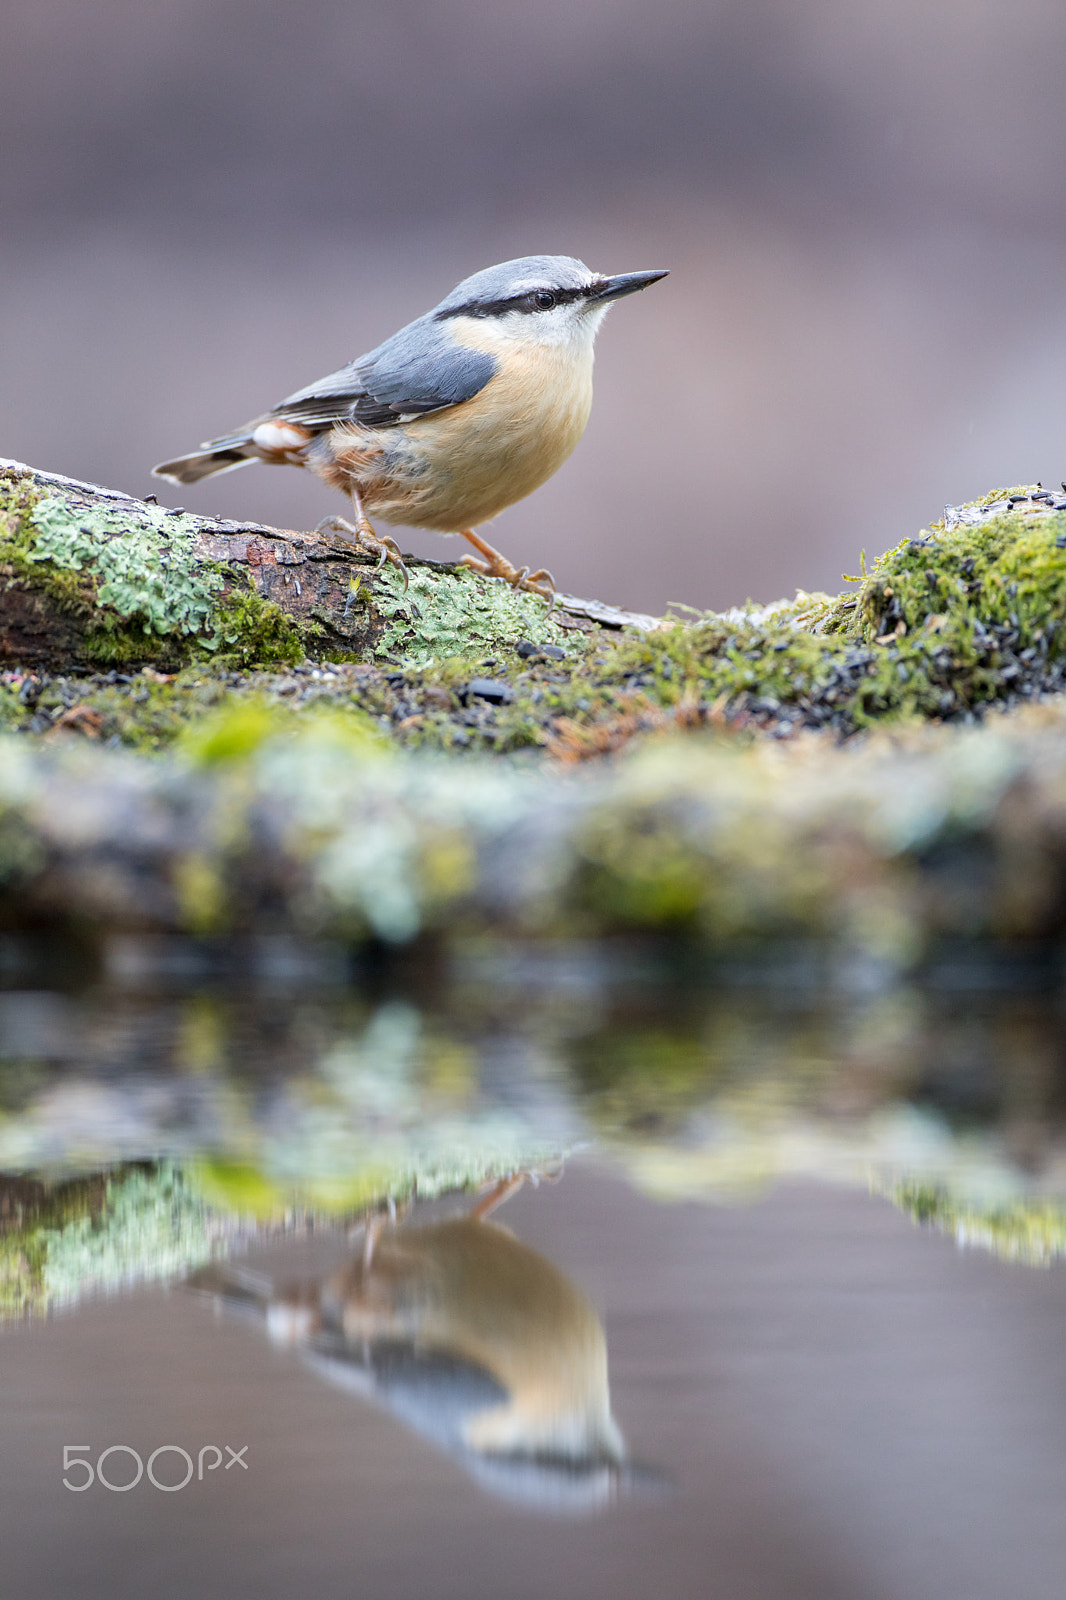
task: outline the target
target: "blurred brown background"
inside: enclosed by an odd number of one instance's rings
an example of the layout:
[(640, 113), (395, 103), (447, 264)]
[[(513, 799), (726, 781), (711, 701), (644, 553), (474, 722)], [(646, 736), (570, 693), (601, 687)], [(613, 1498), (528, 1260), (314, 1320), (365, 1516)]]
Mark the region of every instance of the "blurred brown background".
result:
[[(594, 417), (578, 453), (547, 487), (499, 519), (492, 536), (515, 558), (551, 567), (564, 588), (656, 610), (672, 599), (717, 606), (803, 587), (837, 587), (840, 573), (936, 516), (943, 505), (1002, 483), (1066, 476), (1066, 197), (1066, 11), (1052, 0), (900, 0), (874, 7), (857, 0), (549, 0), (499, 7), (482, 0), (311, 0), (284, 10), (248, 0), (22, 0), (6, 14), (0, 77), (0, 453), (143, 494), (151, 464), (232, 426), (380, 340), (476, 268), (523, 252), (572, 252), (603, 271), (669, 266), (668, 281), (614, 311), (600, 339)], [(340, 503), (305, 473), (254, 468), (160, 498), (192, 509), (308, 527)], [(400, 541), (423, 554), (457, 555), (456, 543), (418, 532)]]

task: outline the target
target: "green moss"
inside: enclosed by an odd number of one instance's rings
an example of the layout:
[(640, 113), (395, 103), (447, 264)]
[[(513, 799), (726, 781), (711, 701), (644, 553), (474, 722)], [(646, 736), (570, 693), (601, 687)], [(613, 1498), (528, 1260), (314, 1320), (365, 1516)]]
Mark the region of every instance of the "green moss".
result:
[(245, 760), (268, 738), (284, 731), (288, 720), (283, 712), (275, 711), (257, 698), (236, 703), (231, 700), (185, 731), (179, 746), (186, 757), (201, 766), (228, 765)]
[(0, 731), (14, 731), (25, 718), (25, 707), (18, 698), (17, 692), (10, 684), (0, 682)]
[(954, 715), (991, 703), (1007, 701), (1030, 688), (1056, 687), (1066, 642), (1066, 515), (1026, 509), (1002, 511), (974, 524), (966, 515), (1003, 502), (1004, 490), (958, 510), (953, 526), (941, 521), (880, 557), (854, 597), (843, 598), (828, 610), (820, 626), (865, 648), (863, 680), (856, 696), (855, 725), (862, 726), (887, 714)]
[[(225, 592), (213, 610), (213, 623), (218, 641), (217, 657), (237, 666), (296, 664), (306, 658), (308, 643), (322, 631), (315, 622), (301, 627), (275, 603), (260, 596), (249, 575), (245, 590), (234, 586)], [(220, 575), (226, 571), (218, 568)]]
[(298, 1183), (277, 1181), (250, 1164), (217, 1158), (197, 1162), (187, 1170), (187, 1179), (213, 1209), (229, 1215), (274, 1224), (295, 1211), (321, 1217), (354, 1217), (375, 1210), (389, 1200), (396, 1202), (409, 1198), (416, 1188), (415, 1174), (368, 1164), (353, 1174), (323, 1178), (306, 1173)]
[(250, 1164), (220, 1157), (208, 1157), (195, 1162), (187, 1169), (186, 1178), (209, 1206), (217, 1210), (264, 1219), (276, 1217), (291, 1209), (292, 1198)]
[(292, 707), (271, 705), (265, 698), (231, 695), (211, 713), (188, 727), (179, 743), (180, 754), (199, 766), (240, 765), (270, 740), (312, 729), (346, 748), (352, 755), (371, 756), (380, 754), (388, 747), (379, 730), (357, 705), (349, 705), (340, 713), (329, 705), (311, 707), (302, 715)]
[(611, 721), (649, 727), (716, 721), (779, 727), (830, 726), (845, 734), (889, 720), (950, 718), (1061, 684), (1066, 612), (1066, 515), (1014, 510), (973, 525), (939, 526), (881, 556), (856, 593), (833, 600), (801, 595), (793, 605), (709, 617), (623, 640), (581, 661), (564, 682), (531, 699), (523, 694), (498, 719), (503, 741), (521, 742), (533, 711), (566, 719), (572, 754), (581, 755), (582, 729), (610, 730)]
[[(857, 597), (848, 632), (870, 644), (890, 633), (905, 637), (930, 627), (980, 656), (987, 647), (987, 630), (1000, 629), (1016, 633), (1023, 648), (1056, 636), (1066, 615), (1066, 514), (1027, 515), (1018, 511), (995, 516), (975, 526), (936, 526), (921, 537), (905, 541), (879, 558)], [(1061, 641), (1051, 648), (1061, 651)]]

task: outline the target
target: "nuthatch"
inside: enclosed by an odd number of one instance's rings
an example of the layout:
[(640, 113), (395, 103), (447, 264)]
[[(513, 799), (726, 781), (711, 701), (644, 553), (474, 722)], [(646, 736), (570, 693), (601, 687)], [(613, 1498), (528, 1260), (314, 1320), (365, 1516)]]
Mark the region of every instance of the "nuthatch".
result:
[(363, 1249), (324, 1280), (280, 1289), (250, 1274), (222, 1266), (203, 1269), (190, 1282), (232, 1306), (260, 1313), (274, 1342), (299, 1348), (308, 1362), (328, 1380), (387, 1406), (400, 1419), (456, 1456), (486, 1488), (508, 1497), (577, 1511), (606, 1503), (629, 1477), (622, 1437), (611, 1414), (604, 1328), (584, 1295), (551, 1263), (486, 1217), (518, 1184), (506, 1179), (468, 1215), (411, 1227), (369, 1223)]
[(360, 358), (294, 394), (237, 432), (204, 444), (199, 452), (160, 464), (154, 474), (186, 485), (255, 460), (306, 467), (351, 498), (356, 525), (328, 517), (319, 527), (331, 526), (406, 572), (394, 539), (376, 534), (367, 516), (464, 536), (483, 558), (465, 557), (463, 564), (550, 597), (555, 585), (549, 573), (516, 568), (472, 530), (544, 483), (572, 453), (590, 417), (594, 337), (611, 303), (666, 276), (659, 270), (605, 277), (566, 256), (529, 256), (485, 269), (462, 281), (439, 305)]

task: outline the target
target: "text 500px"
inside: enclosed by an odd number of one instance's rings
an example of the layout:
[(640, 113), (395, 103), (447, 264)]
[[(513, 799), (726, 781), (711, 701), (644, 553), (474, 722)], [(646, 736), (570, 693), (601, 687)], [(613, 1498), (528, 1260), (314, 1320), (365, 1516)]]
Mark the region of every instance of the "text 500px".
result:
[(114, 1444), (101, 1451), (93, 1465), (90, 1446), (66, 1445), (62, 1448), (64, 1473), (75, 1474), (62, 1479), (64, 1487), (74, 1492), (84, 1492), (96, 1482), (111, 1492), (127, 1492), (138, 1485), (147, 1472), (148, 1482), (157, 1489), (166, 1492), (176, 1492), (186, 1487), (194, 1477), (202, 1481), (206, 1472), (213, 1472), (223, 1465), (223, 1448), (229, 1458), (224, 1464), (225, 1472), (238, 1465), (247, 1472), (247, 1444), (236, 1451), (228, 1446), (206, 1445), (199, 1449), (195, 1461), (188, 1451), (177, 1445), (165, 1444), (158, 1447), (149, 1455), (146, 1466), (140, 1454), (130, 1445)]

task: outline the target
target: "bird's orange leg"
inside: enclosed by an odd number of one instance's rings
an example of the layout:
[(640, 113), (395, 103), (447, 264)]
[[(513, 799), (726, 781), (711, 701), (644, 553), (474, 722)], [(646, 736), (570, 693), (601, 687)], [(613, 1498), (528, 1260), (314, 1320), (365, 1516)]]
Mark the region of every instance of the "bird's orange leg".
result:
[(357, 490), (353, 487), (350, 491), (355, 517), (354, 525), (338, 515), (327, 516), (315, 528), (314, 533), (330, 530), (354, 536), (354, 540), (378, 558), (379, 568), (387, 560), (398, 568), (403, 575), (405, 592), (409, 584), (409, 575), (398, 546), (390, 536), (377, 534), (368, 518)]
[(386, 1219), (379, 1214), (366, 1218), (362, 1256), (362, 1268), (364, 1273), (370, 1271), (378, 1239), (386, 1224)]
[(471, 530), (465, 530), (460, 534), (479, 551), (484, 560), (468, 555), (461, 558), (456, 565), (467, 567), (486, 576), (501, 578), (516, 589), (523, 589), (537, 594), (554, 604), (556, 589), (555, 580), (550, 572), (542, 568), (531, 574), (528, 567), (517, 568), (496, 549)]

